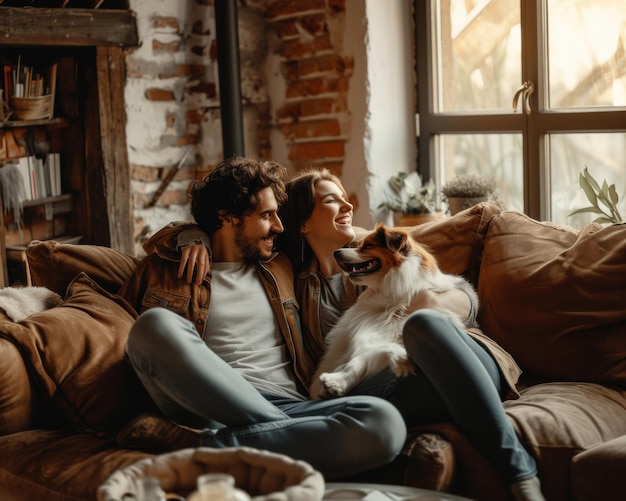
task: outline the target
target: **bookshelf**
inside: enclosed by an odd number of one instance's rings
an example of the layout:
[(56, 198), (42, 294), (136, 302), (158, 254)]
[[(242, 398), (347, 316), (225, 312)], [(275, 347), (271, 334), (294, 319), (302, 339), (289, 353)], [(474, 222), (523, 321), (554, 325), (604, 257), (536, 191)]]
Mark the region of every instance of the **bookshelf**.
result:
[[(56, 8), (34, 8), (32, 2), (13, 1), (8, 8), (0, 4), (0, 18), (12, 20), (0, 27), (0, 66), (3, 70), (0, 86), (13, 115), (0, 117), (0, 172), (11, 166), (5, 176), (13, 181), (20, 175), (23, 196), (16, 207), (16, 188), (1, 191), (3, 209), (0, 213), (0, 287), (31, 285), (24, 251), (30, 241), (52, 239), (69, 243), (85, 243), (109, 246), (127, 252), (133, 252), (132, 203), (124, 126), (125, 120), (123, 91), (125, 76), (124, 50), (138, 44), (135, 20), (126, 2), (55, 2)], [(20, 84), (26, 87), (31, 82), (26, 97), (37, 98), (49, 95), (50, 109), (16, 114), (17, 103), (4, 93), (5, 88)], [(7, 81), (5, 67), (21, 76)], [(26, 192), (26, 180), (35, 180), (35, 192), (31, 183)]]

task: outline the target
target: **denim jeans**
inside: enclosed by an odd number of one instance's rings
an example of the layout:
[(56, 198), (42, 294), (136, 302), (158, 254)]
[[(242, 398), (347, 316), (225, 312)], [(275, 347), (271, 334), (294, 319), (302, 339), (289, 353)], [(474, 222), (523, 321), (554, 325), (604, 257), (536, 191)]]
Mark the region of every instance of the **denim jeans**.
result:
[[(237, 372), (210, 350), (197, 333), (192, 323), (171, 311), (161, 308), (153, 308), (141, 314), (131, 329), (126, 348), (129, 359), (145, 388), (164, 415), (180, 424), (205, 429), (204, 440), (208, 446), (247, 446), (271, 451), (306, 461), (328, 478), (346, 476), (386, 464), (400, 452), (406, 438), (406, 429), (401, 413), (390, 403), (376, 396), (358, 395), (319, 401), (302, 400), (261, 394)], [(214, 434), (208, 428), (219, 428)]]
[(502, 377), (495, 361), (484, 347), (466, 333), (460, 330), (444, 315), (434, 310), (424, 309), (411, 314), (404, 326), (403, 338), (409, 356), (418, 368), (417, 374), (397, 379), (389, 370), (365, 380), (350, 393), (380, 396), (394, 404), (401, 412), (408, 426), (426, 424), (452, 420), (471, 442), (511, 482), (535, 476), (537, 471), (536, 462), (519, 440), (502, 407), (501, 394)]

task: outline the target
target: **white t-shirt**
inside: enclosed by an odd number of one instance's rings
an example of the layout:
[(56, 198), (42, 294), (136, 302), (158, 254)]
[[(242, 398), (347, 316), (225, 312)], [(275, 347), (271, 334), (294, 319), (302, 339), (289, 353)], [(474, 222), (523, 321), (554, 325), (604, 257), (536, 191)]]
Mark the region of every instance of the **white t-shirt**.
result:
[(213, 262), (212, 266), (211, 297), (207, 322), (204, 333), (204, 339), (207, 346), (237, 371), (260, 392), (274, 395), (300, 399), (304, 399), (297, 389), (288, 351), (265, 291), (260, 281), (254, 264), (247, 262)]

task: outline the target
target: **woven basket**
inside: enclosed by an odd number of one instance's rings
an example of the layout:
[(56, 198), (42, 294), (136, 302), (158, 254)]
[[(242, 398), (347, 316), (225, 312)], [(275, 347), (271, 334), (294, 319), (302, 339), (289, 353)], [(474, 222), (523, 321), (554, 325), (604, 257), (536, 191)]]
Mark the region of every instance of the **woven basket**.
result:
[(19, 97), (11, 97), (11, 105), (13, 112), (13, 120), (26, 120), (49, 119), (53, 118), (54, 106), (54, 94), (49, 94), (44, 96), (23, 98)]
[(184, 449), (141, 460), (111, 474), (99, 488), (97, 495), (98, 501), (122, 501), (136, 495), (138, 488), (138, 477), (152, 476), (159, 479), (162, 489), (170, 494), (187, 495), (196, 488), (197, 476), (206, 473), (227, 473), (233, 476), (237, 487), (245, 491), (256, 501), (321, 501), (324, 495), (325, 483), (323, 475), (306, 462), (293, 459), (284, 455), (246, 447), (235, 447), (219, 449), (202, 447), (195, 449)]

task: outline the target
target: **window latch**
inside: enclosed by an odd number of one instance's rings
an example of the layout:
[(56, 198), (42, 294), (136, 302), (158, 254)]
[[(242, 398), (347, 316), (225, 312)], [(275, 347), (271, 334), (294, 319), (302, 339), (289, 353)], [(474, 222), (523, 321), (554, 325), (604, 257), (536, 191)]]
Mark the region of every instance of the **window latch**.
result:
[(517, 112), (518, 103), (519, 103), (520, 96), (523, 96), (522, 106), (524, 114), (531, 115), (530, 97), (534, 91), (534, 85), (532, 81), (526, 81), (517, 89), (514, 95), (512, 104), (513, 108), (513, 112)]

